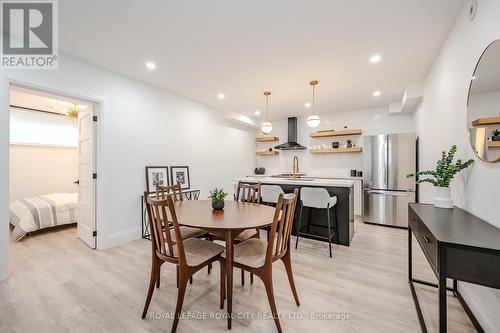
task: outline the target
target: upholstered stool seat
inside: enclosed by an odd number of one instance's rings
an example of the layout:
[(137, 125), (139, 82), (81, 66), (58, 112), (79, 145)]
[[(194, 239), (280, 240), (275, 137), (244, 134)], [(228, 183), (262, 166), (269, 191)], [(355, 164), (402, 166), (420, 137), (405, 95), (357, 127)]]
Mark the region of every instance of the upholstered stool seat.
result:
[[(337, 222), (335, 208), (337, 201), (337, 196), (330, 196), (328, 192), (325, 188), (309, 187), (303, 187), (300, 191), (300, 197), (301, 203), (295, 248), (297, 249), (298, 245), (298, 241), (301, 235), (310, 236), (315, 238), (327, 240), (329, 244), (330, 257), (332, 257), (332, 239), (337, 233)], [(302, 212), (304, 207), (319, 209), (325, 209), (327, 212), (327, 228), (328, 236), (321, 236), (301, 231), (305, 228), (309, 228), (309, 224), (302, 226)], [(333, 222), (334, 226), (331, 226), (330, 211), (333, 207)]]
[(263, 203), (265, 203), (276, 204), (278, 199), (279, 195), (284, 193), (282, 189), (279, 185), (261, 185), (261, 199)]

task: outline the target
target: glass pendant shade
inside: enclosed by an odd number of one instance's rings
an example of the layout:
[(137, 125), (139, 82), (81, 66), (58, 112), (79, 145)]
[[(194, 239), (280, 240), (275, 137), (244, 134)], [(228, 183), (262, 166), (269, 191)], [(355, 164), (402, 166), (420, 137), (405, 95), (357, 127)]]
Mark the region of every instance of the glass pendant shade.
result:
[(264, 121), (261, 126), (261, 130), (263, 134), (269, 134), (272, 130), (272, 123), (268, 121)]
[(309, 83), (312, 88), (312, 112), (307, 119), (307, 123), (310, 128), (316, 128), (320, 123), (320, 117), (316, 114), (315, 109), (315, 99), (316, 93), (315, 89), (317, 84), (320, 83), (316, 80), (314, 80)]
[(266, 120), (262, 123), (261, 128), (262, 133), (266, 135), (270, 133), (272, 130), (272, 124), (269, 120), (269, 97), (271, 94), (271, 92), (267, 91), (266, 91), (262, 94), (266, 97), (265, 98)]
[(311, 114), (307, 119), (307, 123), (310, 128), (316, 128), (320, 123), (320, 117), (316, 114)]

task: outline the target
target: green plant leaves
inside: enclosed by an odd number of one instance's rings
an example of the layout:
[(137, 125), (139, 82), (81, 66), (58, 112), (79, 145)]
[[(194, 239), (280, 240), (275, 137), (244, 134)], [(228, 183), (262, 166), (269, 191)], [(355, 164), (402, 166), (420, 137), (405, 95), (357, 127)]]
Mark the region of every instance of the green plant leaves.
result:
[(219, 189), (215, 188), (214, 190), (210, 191), (210, 197), (212, 201), (213, 202), (217, 202), (222, 200), (228, 195), (223, 189)]
[[(417, 178), (416, 182), (419, 184), (426, 182), (433, 184), (434, 186), (445, 187), (449, 187), (451, 181), (456, 174), (472, 165), (474, 161), (471, 159), (464, 163), (459, 158), (455, 164), (453, 162), (455, 154), (457, 150), (456, 145), (452, 145), (447, 154), (444, 150), (441, 155), (441, 159), (437, 161), (435, 170), (423, 171), (416, 173)], [(420, 179), (417, 177), (422, 175), (431, 176), (434, 178), (428, 178)], [(406, 178), (414, 177), (416, 174), (408, 174)]]

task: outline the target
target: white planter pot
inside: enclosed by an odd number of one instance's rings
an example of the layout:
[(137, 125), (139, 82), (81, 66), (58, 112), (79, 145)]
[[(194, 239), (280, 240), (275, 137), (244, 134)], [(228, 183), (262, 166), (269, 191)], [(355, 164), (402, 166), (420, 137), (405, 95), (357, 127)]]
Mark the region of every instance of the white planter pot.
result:
[(437, 187), (436, 185), (435, 190), (435, 194), (434, 203), (435, 207), (444, 208), (453, 208), (453, 201), (451, 197), (451, 194), (450, 187)]

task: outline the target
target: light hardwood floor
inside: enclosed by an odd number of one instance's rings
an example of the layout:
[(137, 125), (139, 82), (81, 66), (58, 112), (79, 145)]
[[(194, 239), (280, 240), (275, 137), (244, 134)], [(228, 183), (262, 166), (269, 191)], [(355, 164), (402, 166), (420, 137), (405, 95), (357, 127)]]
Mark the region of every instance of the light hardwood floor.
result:
[[(150, 261), (150, 242), (143, 239), (104, 251), (92, 251), (76, 238), (76, 229), (71, 227), (33, 235), (18, 243), (11, 243), (10, 262), (10, 278), (0, 284), (0, 332), (170, 332), (171, 320), (163, 314), (170, 315), (174, 309), (176, 296), (175, 271), (172, 265), (165, 264), (162, 270), (161, 289), (156, 289), (149, 311), (155, 318), (148, 317), (142, 321), (140, 317), (148, 285)], [(334, 246), (334, 259), (329, 258), (327, 244), (301, 239), (298, 250), (293, 249), (292, 257), (295, 278), (301, 304), (296, 308), (282, 263), (278, 262), (274, 270), (275, 293), (278, 309), (286, 319), (282, 319), (283, 332), (421, 332), (407, 280), (406, 230), (388, 228), (356, 222), (354, 239), (351, 247)], [(258, 318), (269, 314), (269, 307), (262, 283), (256, 277), (255, 284), (242, 286), (235, 278), (233, 332), (276, 332), (273, 320)], [(194, 284), (188, 286), (183, 311), (190, 316), (224, 316), (224, 311), (218, 308), (219, 287), (218, 268), (214, 267), (211, 276), (204, 270), (195, 275)], [(227, 332), (225, 319), (201, 319), (190, 318), (180, 321), (178, 332)], [(449, 332), (476, 332), (456, 299), (449, 295)], [(432, 327), (437, 327), (437, 295), (435, 290), (425, 287), (418, 287), (426, 318)], [(421, 278), (435, 280), (415, 240), (415, 275)], [(311, 314), (343, 315), (344, 319), (311, 319)]]

